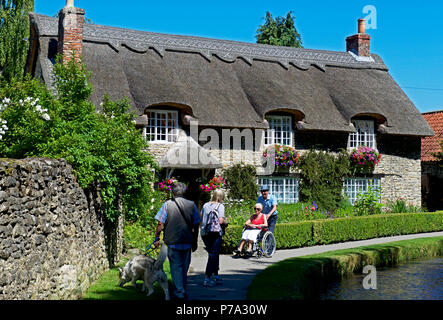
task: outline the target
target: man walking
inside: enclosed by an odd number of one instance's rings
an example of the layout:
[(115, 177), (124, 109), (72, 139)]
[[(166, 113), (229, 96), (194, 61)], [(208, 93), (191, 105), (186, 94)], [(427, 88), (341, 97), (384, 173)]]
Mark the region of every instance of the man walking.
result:
[(269, 188), (267, 185), (263, 185), (260, 190), (262, 195), (258, 197), (257, 203), (261, 203), (263, 205), (263, 209), (262, 211), (266, 216), (268, 224), (268, 228), (273, 234), (275, 226), (277, 222), (277, 201), (274, 195), (269, 194)]
[(160, 235), (163, 230), (164, 234), (164, 240), (168, 248), (168, 257), (170, 265), (171, 277), (174, 284), (174, 295), (176, 299), (186, 299), (187, 274), (191, 260), (191, 252), (197, 251), (197, 245), (199, 226), (201, 220), (199, 211), (193, 202), (183, 198), (186, 188), (184, 184), (180, 183), (174, 183), (172, 188), (173, 200), (169, 200), (165, 202), (157, 214), (155, 218), (158, 222), (154, 242), (155, 247), (159, 246)]

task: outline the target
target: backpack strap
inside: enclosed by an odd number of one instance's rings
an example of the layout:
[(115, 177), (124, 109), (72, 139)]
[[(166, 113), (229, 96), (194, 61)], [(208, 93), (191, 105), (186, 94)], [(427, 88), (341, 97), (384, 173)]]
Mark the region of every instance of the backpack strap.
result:
[(176, 201), (174, 198), (173, 201), (179, 210), (180, 213), (183, 218), (189, 229), (190, 231), (191, 229), (192, 232), (193, 228), (191, 224), (187, 218), (186, 217), (182, 209)]
[[(212, 209), (211, 209), (209, 213), (214, 211), (216, 212), (217, 216), (218, 219), (219, 217), (219, 211), (218, 210), (221, 204), (219, 203), (217, 207), (218, 208)], [(208, 215), (208, 222), (209, 220), (209, 214)]]
[(219, 208), (221, 204), (222, 203), (218, 203), (218, 205), (216, 209), (215, 210), (217, 213), (217, 218), (219, 215)]

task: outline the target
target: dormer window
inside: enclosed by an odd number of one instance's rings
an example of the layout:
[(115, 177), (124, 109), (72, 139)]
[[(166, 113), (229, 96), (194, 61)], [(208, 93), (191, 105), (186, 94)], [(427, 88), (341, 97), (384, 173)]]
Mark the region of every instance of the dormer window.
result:
[(353, 120), (352, 122), (356, 130), (354, 133), (350, 133), (349, 138), (349, 148), (357, 148), (363, 146), (369, 147), (375, 149), (376, 147), (375, 139), (374, 124), (374, 120)]
[(267, 145), (279, 144), (282, 145), (292, 146), (293, 142), (292, 120), (291, 116), (276, 116), (267, 116), (266, 119), (269, 124), (269, 129), (265, 131), (264, 138), (264, 144)]
[(178, 137), (178, 112), (173, 110), (148, 110), (147, 113), (148, 120), (148, 124), (145, 128), (145, 132), (144, 133), (147, 140), (151, 142), (160, 142), (171, 143), (176, 141)]

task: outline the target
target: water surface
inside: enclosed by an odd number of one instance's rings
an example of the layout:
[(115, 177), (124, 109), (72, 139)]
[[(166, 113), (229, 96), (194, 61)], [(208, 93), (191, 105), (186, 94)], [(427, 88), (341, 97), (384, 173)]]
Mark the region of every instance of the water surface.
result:
[(413, 261), (390, 268), (377, 268), (377, 290), (372, 289), (368, 290), (363, 288), (363, 279), (367, 274), (356, 274), (351, 277), (340, 282), (331, 284), (326, 293), (322, 294), (320, 299), (335, 300), (443, 300), (443, 257), (430, 259)]

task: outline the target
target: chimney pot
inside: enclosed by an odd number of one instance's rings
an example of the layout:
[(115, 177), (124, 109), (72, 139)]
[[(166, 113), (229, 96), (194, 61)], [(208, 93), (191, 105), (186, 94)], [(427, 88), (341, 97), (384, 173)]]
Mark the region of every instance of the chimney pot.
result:
[(360, 33), (364, 34), (365, 32), (365, 19), (359, 19), (358, 22), (358, 33)]

